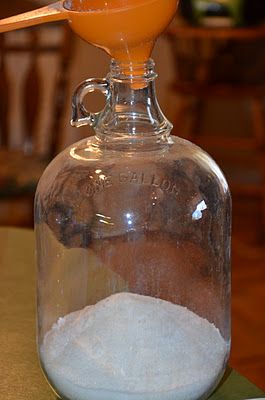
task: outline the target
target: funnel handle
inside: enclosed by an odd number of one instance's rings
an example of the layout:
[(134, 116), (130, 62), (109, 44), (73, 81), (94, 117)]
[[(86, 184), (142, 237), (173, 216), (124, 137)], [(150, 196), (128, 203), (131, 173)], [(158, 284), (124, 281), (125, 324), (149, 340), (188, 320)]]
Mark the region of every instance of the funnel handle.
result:
[(50, 5), (31, 11), (27, 12), (7, 18), (0, 20), (0, 33), (23, 28), (44, 23), (68, 19), (68, 14), (67, 10), (63, 6), (63, 1), (59, 1)]
[(95, 127), (102, 112), (93, 113), (88, 111), (83, 104), (83, 100), (86, 95), (93, 92), (97, 90), (103, 93), (107, 97), (109, 93), (109, 83), (107, 79), (97, 79), (91, 78), (93, 79), (88, 79), (81, 83), (77, 88), (74, 93), (72, 103), (72, 116), (71, 125), (78, 128), (82, 126), (89, 125)]

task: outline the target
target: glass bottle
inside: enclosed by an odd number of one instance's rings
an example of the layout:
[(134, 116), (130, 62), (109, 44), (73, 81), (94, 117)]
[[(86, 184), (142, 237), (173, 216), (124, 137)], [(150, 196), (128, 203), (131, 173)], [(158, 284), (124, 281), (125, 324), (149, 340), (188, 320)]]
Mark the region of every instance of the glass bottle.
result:
[[(145, 64), (122, 64), (112, 61), (111, 70), (106, 79), (88, 79), (78, 87), (73, 98), (73, 126), (89, 124), (95, 128), (95, 135), (70, 146), (54, 159), (43, 174), (38, 186), (35, 202), (35, 226), (37, 242), (38, 277), (38, 341), (40, 361), (46, 377), (57, 394), (68, 400), (126, 399), (145, 400), (198, 399), (207, 397), (218, 384), (225, 370), (230, 348), (230, 195), (226, 180), (216, 163), (201, 149), (188, 141), (170, 135), (172, 127), (160, 109), (156, 97), (154, 63), (150, 60)], [(83, 103), (86, 94), (98, 89), (107, 96), (104, 110), (95, 114), (88, 112)]]

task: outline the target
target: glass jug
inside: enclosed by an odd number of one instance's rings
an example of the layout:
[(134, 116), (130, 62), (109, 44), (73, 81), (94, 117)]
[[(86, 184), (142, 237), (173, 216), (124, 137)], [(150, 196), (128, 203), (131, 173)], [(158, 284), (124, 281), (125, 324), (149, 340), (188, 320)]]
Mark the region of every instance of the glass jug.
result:
[[(37, 241), (38, 279), (38, 337), (39, 355), (43, 370), (51, 386), (61, 398), (71, 400), (189, 400), (205, 398), (214, 390), (225, 370), (230, 348), (230, 223), (231, 203), (228, 185), (218, 166), (203, 150), (188, 141), (169, 135), (172, 127), (160, 110), (156, 97), (154, 63), (150, 60), (144, 64), (121, 64), (112, 60), (111, 70), (106, 79), (88, 79), (78, 87), (73, 98), (73, 126), (89, 124), (95, 128), (95, 135), (70, 146), (54, 159), (43, 174), (37, 189), (35, 203), (35, 226)], [(96, 89), (106, 95), (105, 109), (98, 113), (89, 113), (82, 102), (85, 96)]]

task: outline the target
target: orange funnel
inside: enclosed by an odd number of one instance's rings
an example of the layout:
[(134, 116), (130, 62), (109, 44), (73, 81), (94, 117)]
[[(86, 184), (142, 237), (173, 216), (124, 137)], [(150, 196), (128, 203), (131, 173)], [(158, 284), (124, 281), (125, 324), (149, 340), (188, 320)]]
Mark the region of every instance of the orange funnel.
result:
[(42, 8), (12, 17), (0, 20), (0, 33), (12, 30), (58, 20), (68, 20), (73, 31), (86, 41), (98, 47), (102, 48), (113, 57), (121, 61), (144, 61), (149, 58), (156, 39), (168, 25), (176, 12), (178, 0), (67, 0), (65, 1), (60, 1)]

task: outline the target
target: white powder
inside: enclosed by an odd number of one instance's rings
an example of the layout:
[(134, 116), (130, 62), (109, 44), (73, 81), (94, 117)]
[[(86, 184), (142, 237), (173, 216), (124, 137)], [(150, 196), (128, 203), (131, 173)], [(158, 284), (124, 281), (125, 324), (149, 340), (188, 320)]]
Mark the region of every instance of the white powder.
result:
[(222, 375), (228, 351), (228, 345), (214, 325), (185, 308), (160, 299), (129, 293), (120, 293), (111, 296), (97, 303), (59, 319), (45, 336), (40, 353), (44, 368), (51, 381), (60, 394), (71, 400), (190, 400), (197, 399), (213, 388)]

